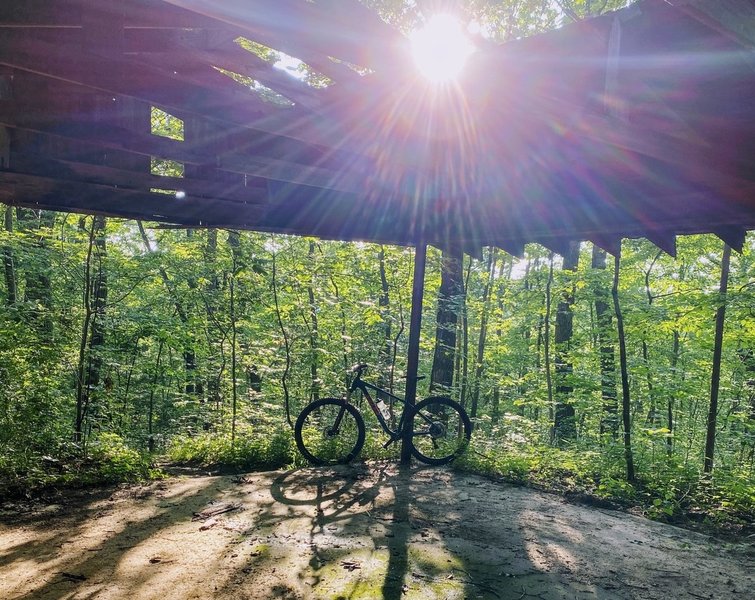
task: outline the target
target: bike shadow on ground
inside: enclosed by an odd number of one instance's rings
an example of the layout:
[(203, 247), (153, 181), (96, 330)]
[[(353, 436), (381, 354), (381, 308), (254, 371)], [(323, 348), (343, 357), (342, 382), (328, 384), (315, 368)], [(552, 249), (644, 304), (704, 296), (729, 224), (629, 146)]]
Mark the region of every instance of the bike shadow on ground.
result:
[[(348, 556), (348, 541), (350, 537), (369, 536), (373, 543), (372, 551), (379, 565), (375, 573), (363, 572), (363, 579), (372, 580), (374, 597), (395, 600), (405, 598), (412, 585), (419, 586), (427, 583), (436, 575), (449, 576), (444, 566), (433, 572), (433, 565), (425, 564), (425, 575), (412, 572), (421, 550), (415, 539), (425, 531), (435, 530), (435, 503), (422, 482), (438, 477), (447, 477), (443, 470), (436, 467), (399, 465), (394, 462), (387, 462), (322, 468), (302, 469), (283, 473), (272, 482), (271, 493), (275, 501), (300, 510), (308, 510), (311, 517), (309, 540), (313, 553), (309, 566), (317, 573)], [(466, 596), (479, 597), (480, 587), (458, 584), (465, 589)], [(363, 597), (353, 590), (333, 597), (343, 598)], [(452, 483), (447, 493), (455, 494)], [(330, 546), (324, 541), (328, 538), (335, 543)], [(444, 541), (441, 535), (438, 540), (442, 547)], [(459, 561), (460, 570), (465, 566)]]

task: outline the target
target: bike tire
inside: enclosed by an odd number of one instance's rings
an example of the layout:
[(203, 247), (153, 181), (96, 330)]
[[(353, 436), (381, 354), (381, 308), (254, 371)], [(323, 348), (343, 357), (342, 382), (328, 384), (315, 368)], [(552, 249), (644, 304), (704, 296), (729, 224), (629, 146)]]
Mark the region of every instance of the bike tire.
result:
[[(365, 425), (362, 417), (355, 407), (341, 399), (325, 398), (310, 403), (299, 415), (294, 427), (295, 441), (300, 452), (311, 464), (319, 465), (346, 464), (358, 456), (363, 446), (365, 438)], [(338, 429), (333, 428), (339, 420)]]
[(472, 424), (466, 412), (460, 404), (448, 398), (438, 396), (427, 398), (421, 401), (413, 408), (409, 424), (412, 428), (412, 453), (419, 461), (432, 465), (441, 465), (451, 462), (465, 451), (471, 438)]

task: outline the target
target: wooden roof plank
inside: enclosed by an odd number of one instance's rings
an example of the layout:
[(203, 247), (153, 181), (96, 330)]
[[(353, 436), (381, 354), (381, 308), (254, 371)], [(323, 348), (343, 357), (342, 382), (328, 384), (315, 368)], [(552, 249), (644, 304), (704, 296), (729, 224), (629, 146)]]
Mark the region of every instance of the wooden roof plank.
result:
[(268, 200), (266, 189), (258, 187), (246, 187), (242, 176), (238, 176), (237, 181), (200, 179), (193, 177), (172, 177), (138, 172), (106, 166), (43, 157), (11, 151), (6, 171), (86, 184), (94, 184), (114, 186), (120, 189), (148, 192), (152, 189), (163, 189), (181, 191), (192, 197), (215, 198), (251, 204), (265, 204)]
[[(216, 165), (211, 171), (219, 173), (234, 173), (260, 179), (268, 179), (325, 189), (330, 189), (337, 192), (360, 193), (365, 189), (365, 181), (353, 173), (335, 171), (314, 166), (303, 165), (265, 157), (231, 152), (215, 156), (202, 155), (199, 151), (186, 147), (180, 142), (166, 138), (141, 136), (131, 134), (118, 129), (98, 129), (86, 124), (71, 123), (68, 128), (60, 128), (59, 132), (51, 137), (64, 138), (100, 145), (119, 150), (126, 150), (146, 156), (154, 156), (199, 165)], [(5, 123), (13, 128), (12, 119), (6, 119), (0, 106), (0, 123)]]
[(59, 181), (55, 179), (0, 171), (0, 185), (12, 188), (12, 194), (3, 200), (10, 204), (76, 212), (82, 212), (151, 220), (165, 220), (184, 223), (210, 222), (214, 219), (225, 219), (234, 214), (241, 226), (253, 227), (263, 212), (259, 206), (219, 200), (212, 202), (202, 199), (196, 200), (188, 196), (180, 200), (169, 194), (142, 192), (95, 184)]
[[(322, 5), (292, 0), (256, 0), (251, 3), (247, 0), (226, 0), (221, 3), (211, 3), (201, 0), (165, 0), (171, 4), (248, 30), (254, 34), (260, 31), (283, 39), (300, 38), (310, 47), (325, 55), (347, 60), (359, 65), (376, 69), (389, 69), (395, 66), (402, 37), (370, 11), (361, 9), (351, 0), (339, 0), (337, 8), (325, 1)], [(307, 55), (298, 57), (307, 63)]]
[[(238, 93), (217, 94), (217, 89), (176, 81), (174, 72), (126, 59), (104, 58), (81, 52), (69, 45), (59, 46), (20, 34), (14, 30), (0, 30), (0, 65), (6, 66), (111, 93), (135, 98), (171, 109), (201, 116), (211, 115), (220, 122), (226, 122), (239, 127), (273, 135), (280, 135), (279, 129), (266, 127), (260, 118), (266, 115), (258, 110), (249, 110), (250, 105), (259, 104), (254, 93), (237, 85)], [(309, 115), (294, 107), (285, 109), (287, 123), (296, 123), (287, 129), (284, 136), (310, 143), (331, 145), (339, 140), (328, 139), (321, 134), (328, 129), (309, 125)]]

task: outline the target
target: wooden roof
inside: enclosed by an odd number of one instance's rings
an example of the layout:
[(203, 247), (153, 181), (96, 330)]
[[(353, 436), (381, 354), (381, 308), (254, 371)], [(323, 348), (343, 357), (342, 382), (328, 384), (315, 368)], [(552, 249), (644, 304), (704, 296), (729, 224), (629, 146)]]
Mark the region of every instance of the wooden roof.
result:
[[(469, 251), (492, 244), (516, 253), (533, 240), (560, 252), (570, 240), (588, 239), (614, 252), (621, 238), (644, 236), (673, 254), (675, 234), (710, 232), (741, 248), (746, 230), (755, 228), (755, 3), (748, 0), (644, 0), (622, 11), (500, 46), (482, 40), (458, 83), (438, 93), (417, 77), (408, 58), (406, 39), (355, 0), (4, 0), (0, 5), (0, 201), (16, 205), (164, 221), (189, 226), (216, 226), (402, 244), (458, 245)], [(241, 37), (297, 57), (328, 79), (328, 87), (311, 87), (243, 47)], [(152, 106), (183, 119), (183, 140), (153, 134), (150, 126)], [(183, 164), (182, 178), (154, 175), (153, 157)], [(249, 84), (278, 92), (285, 106), (264, 100)], [(181, 190), (179, 197), (156, 190)]]

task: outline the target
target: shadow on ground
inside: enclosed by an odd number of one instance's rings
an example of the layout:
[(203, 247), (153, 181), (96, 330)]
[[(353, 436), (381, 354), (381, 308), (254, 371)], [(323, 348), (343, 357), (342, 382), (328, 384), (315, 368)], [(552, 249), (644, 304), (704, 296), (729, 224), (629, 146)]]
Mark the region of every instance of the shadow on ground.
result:
[[(6, 511), (0, 518), (0, 598), (69, 598), (384, 598), (390, 600), (418, 598), (481, 598), (512, 599), (734, 597), (753, 588), (753, 560), (746, 547), (727, 547), (707, 537), (617, 512), (570, 505), (555, 497), (439, 468), (403, 468), (390, 462), (345, 467), (216, 477), (191, 477), (72, 499), (65, 504), (49, 506), (21, 518)], [(193, 515), (206, 510), (205, 519)]]

